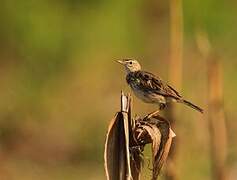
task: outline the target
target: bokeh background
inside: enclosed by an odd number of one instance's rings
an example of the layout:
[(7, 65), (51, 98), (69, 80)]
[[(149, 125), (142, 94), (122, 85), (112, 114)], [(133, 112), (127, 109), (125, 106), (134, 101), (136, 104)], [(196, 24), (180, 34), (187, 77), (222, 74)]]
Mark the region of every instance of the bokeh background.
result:
[[(107, 127), (111, 119), (120, 107), (120, 89), (130, 92), (125, 81), (124, 69), (113, 61), (125, 57), (133, 57), (139, 60), (145, 69), (160, 75), (164, 79), (168, 79), (168, 64), (170, 56), (170, 22), (169, 1), (143, 0), (122, 0), (118, 1), (100, 0), (43, 0), (39, 1), (25, 0), (2, 0), (0, 4), (0, 147), (0, 179), (6, 180), (69, 179), (106, 179), (103, 167), (103, 151)], [(236, 42), (237, 26), (236, 22), (237, 10), (237, 1), (233, 0), (222, 1), (210, 0), (183, 0), (184, 43), (183, 76), (182, 94), (205, 109), (207, 105), (207, 72), (206, 63), (198, 48), (196, 38), (198, 30), (201, 29), (207, 33), (213, 49), (221, 61), (223, 73), (224, 107), (225, 108), (228, 144), (227, 149), (227, 165), (231, 179), (237, 179), (237, 147), (236, 143), (237, 115), (236, 111), (237, 101), (237, 59)], [(178, 155), (177, 170), (182, 179), (211, 179), (209, 131), (206, 114), (202, 116), (188, 108), (176, 104), (182, 114), (178, 118), (176, 135), (180, 137)], [(147, 105), (134, 98), (134, 112), (141, 115), (155, 109), (154, 105)], [(150, 178), (148, 174), (144, 179)]]

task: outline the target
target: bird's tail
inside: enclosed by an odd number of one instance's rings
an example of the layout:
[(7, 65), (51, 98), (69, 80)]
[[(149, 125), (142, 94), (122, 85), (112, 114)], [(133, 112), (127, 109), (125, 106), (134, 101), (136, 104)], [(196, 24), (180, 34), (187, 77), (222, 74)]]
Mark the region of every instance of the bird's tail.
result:
[(186, 100), (183, 99), (177, 102), (183, 103), (188, 106), (202, 113), (204, 112), (204, 110), (196, 105), (195, 105), (192, 103)]

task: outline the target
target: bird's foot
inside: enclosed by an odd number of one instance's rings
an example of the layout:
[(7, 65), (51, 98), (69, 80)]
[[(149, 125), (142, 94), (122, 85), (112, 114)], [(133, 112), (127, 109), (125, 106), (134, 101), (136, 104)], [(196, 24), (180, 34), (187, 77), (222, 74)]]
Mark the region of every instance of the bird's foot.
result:
[(157, 115), (158, 113), (159, 115), (160, 110), (160, 109), (153, 112), (150, 113), (144, 117), (144, 120), (147, 120)]

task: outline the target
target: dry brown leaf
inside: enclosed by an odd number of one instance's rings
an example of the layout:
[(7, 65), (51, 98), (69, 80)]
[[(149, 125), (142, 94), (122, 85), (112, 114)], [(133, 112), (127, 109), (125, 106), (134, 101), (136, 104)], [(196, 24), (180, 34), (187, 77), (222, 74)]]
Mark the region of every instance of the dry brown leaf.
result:
[(129, 97), (122, 94), (121, 101), (121, 112), (118, 112), (112, 120), (109, 126), (106, 138), (104, 157), (105, 163), (105, 167), (106, 175), (108, 180), (128, 180), (132, 179), (130, 164), (129, 145), (129, 135), (128, 114), (129, 104), (130, 102)]
[(174, 132), (170, 130), (170, 125), (168, 121), (163, 118), (159, 116), (153, 117), (157, 119), (158, 119), (159, 127), (159, 129), (162, 135), (161, 140), (160, 147), (157, 154), (153, 157), (153, 169), (152, 180), (156, 180), (157, 179), (161, 169), (164, 163), (167, 158), (170, 148), (172, 140), (173, 135), (172, 132)]
[(125, 148), (124, 137), (124, 133), (121, 127), (122, 125), (122, 115), (121, 113), (117, 113), (115, 117), (113, 119), (109, 127), (106, 140), (105, 147), (105, 153), (104, 157), (105, 163), (105, 167), (106, 175), (108, 180), (113, 180), (114, 178), (112, 177), (121, 177), (121, 178), (126, 176), (126, 172), (125, 172), (123, 167), (121, 166), (125, 164)]

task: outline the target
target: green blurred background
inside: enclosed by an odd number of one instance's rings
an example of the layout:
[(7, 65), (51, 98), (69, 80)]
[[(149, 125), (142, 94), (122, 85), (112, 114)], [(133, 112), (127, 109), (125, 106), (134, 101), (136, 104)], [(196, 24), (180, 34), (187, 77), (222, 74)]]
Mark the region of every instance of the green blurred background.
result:
[[(120, 90), (130, 91), (125, 82), (124, 69), (113, 61), (125, 57), (133, 57), (139, 59), (145, 69), (160, 75), (164, 79), (168, 79), (168, 65), (170, 46), (169, 1), (143, 0), (122, 0), (118, 1), (100, 0), (43, 0), (39, 1), (29, 0), (2, 0), (0, 4), (0, 138), (0, 179), (6, 180), (57, 179), (106, 179), (103, 167), (103, 151), (106, 131), (110, 120), (120, 108)], [(231, 179), (235, 179), (237, 175), (237, 147), (236, 143), (237, 115), (236, 111), (237, 101), (237, 60), (236, 41), (237, 25), (236, 21), (237, 13), (237, 0), (183, 0), (184, 24), (184, 40), (183, 81), (182, 94), (203, 107), (207, 109), (207, 80), (206, 63), (199, 51), (196, 42), (196, 32), (200, 28), (208, 33), (212, 47), (221, 59), (224, 73), (224, 101), (226, 113), (228, 136), (228, 154), (227, 163)], [(210, 153), (209, 132), (205, 113), (204, 117), (184, 106), (175, 105), (180, 109), (182, 116), (178, 117), (176, 134), (180, 139), (177, 170), (182, 179), (210, 179)], [(138, 114), (143, 115), (149, 111), (154, 110), (154, 105), (147, 105), (134, 98), (134, 111)], [(147, 175), (144, 179), (151, 177)]]

